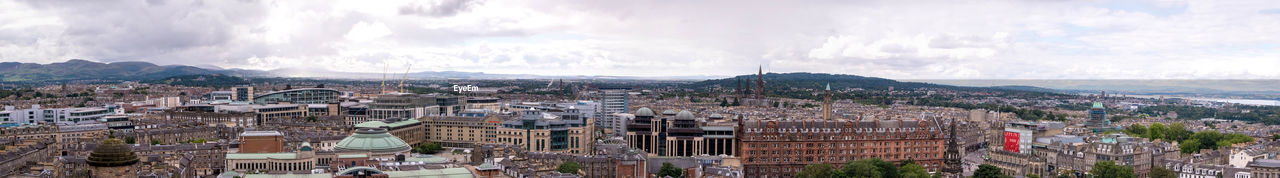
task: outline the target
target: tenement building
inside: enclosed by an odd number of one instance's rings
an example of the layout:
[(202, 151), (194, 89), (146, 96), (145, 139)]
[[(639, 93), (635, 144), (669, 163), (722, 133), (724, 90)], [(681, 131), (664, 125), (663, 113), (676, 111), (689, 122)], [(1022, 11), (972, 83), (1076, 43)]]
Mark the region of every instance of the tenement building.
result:
[(943, 163), (943, 153), (945, 148), (943, 131), (938, 123), (931, 119), (877, 120), (757, 120), (741, 121), (741, 132), (740, 137), (742, 162), (746, 177), (792, 177), (807, 165), (814, 164), (829, 164), (840, 166), (847, 162), (860, 159), (877, 158), (896, 163), (909, 160), (921, 165), (931, 172), (939, 171)]

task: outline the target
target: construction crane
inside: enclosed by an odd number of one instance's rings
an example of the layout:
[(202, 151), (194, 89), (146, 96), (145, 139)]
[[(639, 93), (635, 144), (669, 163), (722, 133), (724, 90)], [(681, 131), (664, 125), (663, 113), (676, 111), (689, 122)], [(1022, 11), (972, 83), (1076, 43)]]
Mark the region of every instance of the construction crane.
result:
[(407, 78), (407, 73), (410, 71), (412, 64), (411, 62), (406, 69), (405, 73), (402, 76), (402, 78), (399, 84), (399, 91), (400, 93), (404, 93), (404, 82)]

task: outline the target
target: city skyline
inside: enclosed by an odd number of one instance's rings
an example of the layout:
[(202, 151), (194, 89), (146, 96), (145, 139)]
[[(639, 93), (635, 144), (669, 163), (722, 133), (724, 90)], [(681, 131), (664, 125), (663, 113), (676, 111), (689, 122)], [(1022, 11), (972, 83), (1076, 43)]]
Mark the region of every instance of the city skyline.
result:
[(75, 58), (101, 62), (142, 61), (165, 65), (250, 69), (379, 73), (386, 72), (458, 71), (503, 74), (634, 76), (733, 76), (761, 65), (766, 72), (818, 72), (904, 79), (1280, 79), (1280, 40), (1272, 34), (1280, 31), (1280, 4), (1257, 1), (1208, 2), (1204, 1), (1089, 1), (1047, 2), (999, 1), (964, 3), (864, 1), (852, 2), (822, 1), (784, 4), (761, 1), (630, 2), (534, 1), (335, 1), (322, 3), (291, 1), (150, 1), (82, 2), (52, 1), (0, 1), (0, 56), (0, 61), (49, 64)]

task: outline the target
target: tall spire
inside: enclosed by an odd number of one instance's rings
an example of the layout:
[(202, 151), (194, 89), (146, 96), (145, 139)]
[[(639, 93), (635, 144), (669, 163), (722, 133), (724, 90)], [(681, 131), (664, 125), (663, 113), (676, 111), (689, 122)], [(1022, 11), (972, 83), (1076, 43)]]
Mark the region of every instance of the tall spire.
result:
[(762, 99), (764, 94), (764, 85), (762, 67), (761, 65), (758, 70), (757, 80), (756, 85), (755, 97), (757, 100), (757, 102), (763, 102), (759, 100)]
[(947, 143), (947, 147), (944, 154), (944, 166), (942, 170), (943, 172), (948, 174), (948, 177), (958, 177), (962, 175), (963, 171), (961, 157), (957, 140), (956, 125), (958, 125), (956, 121), (957, 119), (952, 118), (950, 121), (949, 130), (949, 137)]
[(826, 88), (824, 92), (824, 99), (822, 105), (822, 114), (823, 120), (832, 120), (831, 115), (833, 114), (832, 109), (832, 103), (831, 99), (832, 95), (830, 91), (830, 86), (827, 82), (826, 87)]

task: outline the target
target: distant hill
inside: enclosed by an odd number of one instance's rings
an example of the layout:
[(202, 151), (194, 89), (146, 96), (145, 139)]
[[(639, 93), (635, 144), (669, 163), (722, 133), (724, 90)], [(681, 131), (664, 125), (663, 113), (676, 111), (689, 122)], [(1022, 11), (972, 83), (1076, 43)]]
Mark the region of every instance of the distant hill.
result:
[(205, 75), (189, 75), (175, 76), (157, 80), (144, 81), (144, 83), (161, 84), (191, 86), (223, 86), (246, 85), (251, 83), (247, 80), (239, 77), (223, 75), (224, 74), (207, 74)]
[[(1057, 93), (1053, 90), (1035, 87), (1019, 86), (989, 87), (967, 87), (914, 82), (902, 82), (890, 79), (841, 74), (809, 73), (799, 72), (801, 73), (769, 73), (764, 75), (766, 90), (776, 91), (782, 87), (788, 87), (818, 89), (824, 87), (828, 84), (834, 89), (853, 88), (859, 88), (869, 90), (886, 90), (892, 87), (896, 90), (909, 90), (925, 88), (934, 88), (967, 91), (992, 91), (1015, 92), (1048, 93)], [(690, 87), (707, 87), (719, 85), (721, 87), (731, 89), (737, 87), (737, 83), (740, 79), (743, 86), (753, 90), (757, 79), (756, 75), (743, 75), (730, 78), (706, 80), (689, 84)]]
[[(813, 88), (824, 87), (829, 83), (832, 88), (859, 88), (873, 90), (886, 90), (890, 87), (897, 89), (936, 88), (943, 87), (950, 88), (955, 86), (938, 85), (925, 83), (907, 82), (899, 82), (894, 80), (874, 77), (866, 77), (854, 75), (817, 73), (802, 73), (767, 73), (763, 77), (766, 83), (766, 91), (770, 88), (783, 86), (805, 88)], [(739, 79), (745, 87), (754, 87), (757, 79), (757, 75), (743, 75), (730, 78), (706, 80), (689, 84), (693, 87), (707, 87), (717, 85), (727, 88), (735, 88)]]
[(76, 59), (60, 63), (44, 64), (9, 62), (0, 63), (0, 81), (7, 82), (36, 82), (82, 80), (153, 80), (182, 75), (214, 74), (216, 71), (189, 66), (174, 65), (170, 66), (161, 66), (145, 62), (124, 62), (102, 63)]

